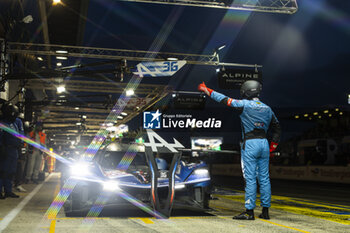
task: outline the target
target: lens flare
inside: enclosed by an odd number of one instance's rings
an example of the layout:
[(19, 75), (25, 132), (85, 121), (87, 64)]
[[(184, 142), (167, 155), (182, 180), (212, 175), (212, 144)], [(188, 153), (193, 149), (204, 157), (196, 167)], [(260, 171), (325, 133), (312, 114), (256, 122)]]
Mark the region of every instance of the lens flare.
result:
[(137, 151), (132, 149), (133, 148), (129, 147), (127, 152), (126, 152), (124, 156), (120, 162), (117, 167), (118, 170), (125, 171), (127, 170), (130, 164), (131, 164), (135, 157), (137, 153)]
[(61, 189), (60, 191), (50, 206), (45, 215), (46, 215), (48, 219), (54, 219), (58, 216), (57, 215), (71, 193), (76, 185), (78, 181), (74, 179), (68, 179)]
[[(130, 99), (130, 97), (123, 93), (120, 97), (105, 121), (103, 125), (83, 155), (83, 159), (92, 160), (95, 155), (109, 134), (105, 126), (109, 123), (117, 121), (124, 109)], [(182, 15), (183, 7), (172, 11), (167, 19), (157, 37), (151, 46), (150, 51), (159, 51), (168, 37), (178, 19)], [(77, 183), (74, 179), (75, 183), (68, 183), (66, 188), (61, 190), (59, 194), (48, 210), (47, 213), (52, 213), (50, 217), (56, 216), (59, 210), (67, 199)], [(149, 207), (140, 201), (124, 192), (121, 189), (118, 193), (121, 197), (153, 216), (160, 219), (164, 219), (165, 217), (156, 211), (154, 211)], [(103, 208), (104, 204), (103, 195), (100, 200), (97, 201), (91, 210), (91, 215), (98, 217)], [(136, 90), (143, 77), (134, 75), (124, 90), (130, 90), (128, 89)], [(130, 165), (137, 152), (131, 151), (126, 156), (123, 162), (120, 166), (124, 169)], [(154, 57), (157, 53), (150, 53), (145, 56), (148, 57)], [(59, 198), (61, 192), (63, 196)], [(64, 187), (66, 187), (65, 183)]]
[(94, 204), (89, 211), (86, 217), (83, 221), (83, 224), (93, 224), (95, 220), (100, 214), (103, 208), (107, 202), (111, 194), (112, 193), (105, 192), (107, 193), (102, 192), (96, 200)]
[(29, 138), (24, 135), (21, 134), (5, 125), (5, 124), (0, 122), (0, 129), (1, 129), (12, 135), (17, 138), (38, 149), (61, 162), (68, 164), (71, 164), (71, 162), (52, 151), (51, 151), (45, 147)]
[(124, 199), (142, 210), (147, 213), (157, 218), (158, 219), (166, 219), (166, 217), (160, 213), (154, 210), (147, 205), (141, 201), (135, 198), (129, 194), (123, 191), (120, 191), (119, 193), (118, 191), (118, 195)]

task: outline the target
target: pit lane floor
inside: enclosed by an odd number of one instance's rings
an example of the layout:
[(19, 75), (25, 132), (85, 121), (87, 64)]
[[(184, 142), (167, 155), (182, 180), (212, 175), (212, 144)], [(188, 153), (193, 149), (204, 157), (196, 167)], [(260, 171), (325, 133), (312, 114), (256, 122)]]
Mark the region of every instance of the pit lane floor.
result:
[[(170, 220), (158, 220), (136, 208), (131, 208), (120, 210), (106, 208), (102, 213), (101, 217), (86, 219), (82, 217), (66, 218), (62, 209), (55, 219), (48, 219), (44, 217), (47, 210), (55, 196), (59, 191), (59, 174), (55, 173), (50, 175), (42, 185), (27, 184), (23, 186), (29, 191), (25, 193), (19, 193), (21, 197), (17, 199), (10, 199), (0, 200), (0, 232), (88, 232), (202, 232), (302, 232), (350, 232), (350, 205), (343, 205), (306, 199), (283, 196), (272, 196), (272, 207), (270, 211), (271, 220), (262, 220), (257, 218), (253, 221), (238, 221), (232, 220), (232, 216), (237, 214), (243, 210), (244, 197), (242, 191), (222, 188), (216, 190), (215, 198), (210, 203), (211, 210), (203, 212), (175, 209)], [(256, 216), (260, 213), (261, 207), (256, 207)]]

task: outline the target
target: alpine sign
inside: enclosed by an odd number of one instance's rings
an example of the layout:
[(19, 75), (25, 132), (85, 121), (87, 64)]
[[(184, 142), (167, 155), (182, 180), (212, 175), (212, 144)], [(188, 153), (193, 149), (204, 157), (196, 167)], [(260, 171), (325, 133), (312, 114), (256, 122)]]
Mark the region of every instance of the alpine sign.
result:
[(183, 67), (186, 63), (186, 61), (162, 61), (160, 62), (142, 62), (136, 65), (136, 71), (133, 72), (133, 74), (137, 75), (141, 77), (160, 77), (171, 76), (173, 75)]

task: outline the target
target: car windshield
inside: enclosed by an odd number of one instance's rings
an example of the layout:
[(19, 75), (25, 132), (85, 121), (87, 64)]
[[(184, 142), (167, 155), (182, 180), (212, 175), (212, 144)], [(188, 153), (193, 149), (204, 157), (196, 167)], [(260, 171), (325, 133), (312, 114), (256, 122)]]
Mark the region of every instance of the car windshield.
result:
[[(106, 151), (101, 155), (100, 166), (106, 169), (115, 169), (119, 166), (118, 165), (126, 153), (127, 152)], [(138, 152), (131, 163), (130, 166), (134, 167), (137, 166), (146, 166), (147, 164), (147, 162), (144, 153)], [(129, 154), (129, 158), (131, 157), (131, 154)], [(128, 159), (126, 160), (127, 162), (128, 160)]]

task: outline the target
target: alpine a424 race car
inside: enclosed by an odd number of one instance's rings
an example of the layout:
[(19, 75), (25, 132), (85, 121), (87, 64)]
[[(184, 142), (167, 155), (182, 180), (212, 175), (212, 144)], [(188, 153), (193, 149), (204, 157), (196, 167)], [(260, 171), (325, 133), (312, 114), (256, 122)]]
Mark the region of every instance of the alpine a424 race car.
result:
[(126, 199), (122, 197), (121, 193), (125, 193), (143, 202), (165, 216), (169, 217), (173, 206), (197, 208), (204, 209), (208, 208), (208, 204), (210, 195), (210, 175), (207, 165), (202, 160), (195, 163), (188, 163), (182, 157), (183, 146), (174, 139), (176, 143), (172, 144), (167, 143), (161, 138), (155, 132), (151, 131), (151, 137), (158, 137), (162, 143), (153, 143), (138, 143), (113, 142), (100, 149), (93, 159), (88, 162), (76, 161), (70, 165), (68, 171), (62, 173), (62, 185), (69, 179), (75, 180), (77, 183), (64, 205), (66, 215), (69, 216), (78, 212), (89, 210), (101, 195), (108, 196), (103, 206), (121, 205), (125, 206), (130, 205)]

